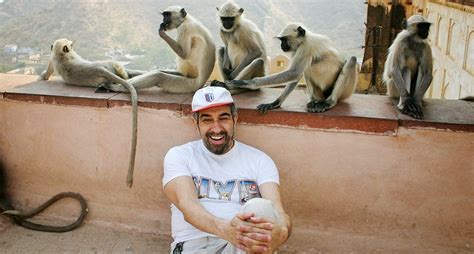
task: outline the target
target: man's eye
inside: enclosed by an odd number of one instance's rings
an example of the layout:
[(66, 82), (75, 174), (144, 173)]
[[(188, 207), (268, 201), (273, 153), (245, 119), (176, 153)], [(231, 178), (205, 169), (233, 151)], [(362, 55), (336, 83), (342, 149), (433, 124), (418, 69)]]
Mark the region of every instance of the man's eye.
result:
[(208, 123), (212, 122), (212, 119), (206, 118), (200, 120), (204, 123)]

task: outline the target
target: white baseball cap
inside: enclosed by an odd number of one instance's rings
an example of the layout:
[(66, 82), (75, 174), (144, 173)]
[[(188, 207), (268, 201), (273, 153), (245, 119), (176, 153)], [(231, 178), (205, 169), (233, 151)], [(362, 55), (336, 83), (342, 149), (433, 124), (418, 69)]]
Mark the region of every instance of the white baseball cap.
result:
[(230, 93), (227, 89), (220, 87), (212, 87), (208, 86), (198, 90), (193, 96), (192, 107), (192, 112), (196, 112), (215, 107), (227, 105), (234, 103), (233, 99)]

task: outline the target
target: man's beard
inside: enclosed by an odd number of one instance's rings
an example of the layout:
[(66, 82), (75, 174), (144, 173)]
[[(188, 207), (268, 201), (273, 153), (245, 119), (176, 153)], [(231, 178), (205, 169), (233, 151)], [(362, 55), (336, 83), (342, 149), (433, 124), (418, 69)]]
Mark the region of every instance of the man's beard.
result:
[[(204, 139), (203, 139), (205, 147), (211, 152), (215, 154), (220, 155), (224, 154), (231, 150), (233, 146), (233, 134), (231, 135), (228, 134), (227, 131), (223, 131), (217, 134), (210, 132), (206, 133), (206, 135)], [(223, 138), (221, 138), (225, 141), (221, 144), (217, 144), (219, 145), (213, 144), (210, 140), (212, 139), (211, 136), (223, 136)]]

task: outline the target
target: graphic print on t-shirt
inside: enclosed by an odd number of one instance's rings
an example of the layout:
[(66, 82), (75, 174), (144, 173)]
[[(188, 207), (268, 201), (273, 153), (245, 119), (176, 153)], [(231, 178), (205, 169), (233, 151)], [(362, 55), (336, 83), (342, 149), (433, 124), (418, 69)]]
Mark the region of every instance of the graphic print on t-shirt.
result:
[(258, 186), (255, 180), (242, 179), (235, 179), (224, 182), (219, 181), (204, 177), (198, 176), (193, 176), (193, 179), (199, 199), (213, 199), (225, 201), (233, 201), (232, 196), (237, 188), (238, 190), (238, 203), (245, 204), (249, 200), (257, 197), (261, 197)]

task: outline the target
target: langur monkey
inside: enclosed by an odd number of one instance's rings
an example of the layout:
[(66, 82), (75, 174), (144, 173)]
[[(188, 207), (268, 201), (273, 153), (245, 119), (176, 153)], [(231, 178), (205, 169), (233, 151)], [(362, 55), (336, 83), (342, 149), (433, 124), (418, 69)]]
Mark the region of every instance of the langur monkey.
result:
[(219, 8), (217, 8), (221, 24), (220, 31), (221, 38), (225, 46), (220, 48), (218, 54), (218, 63), (224, 80), (246, 80), (267, 75), (266, 74), (267, 57), (263, 35), (254, 23), (242, 16), (245, 9), (241, 8), (232, 1), (228, 1)]
[[(168, 8), (162, 13), (164, 22), (160, 25), (159, 32), (160, 37), (167, 43), (177, 56), (176, 59), (177, 70), (155, 70), (133, 78), (128, 80), (137, 90), (156, 86), (168, 93), (191, 93), (203, 87), (208, 80), (213, 70), (215, 63), (215, 45), (207, 28), (186, 12), (184, 8), (177, 6), (173, 6)], [(127, 92), (123, 87), (115, 85), (105, 84), (104, 88), (120, 92)], [(178, 31), (176, 40), (168, 36), (166, 32), (175, 29)]]
[[(21, 212), (13, 208), (6, 192), (6, 184), (3, 166), (0, 161), (0, 215), (4, 215), (20, 226), (32, 230), (46, 232), (53, 232), (58, 233), (67, 232), (79, 227), (85, 218), (88, 212), (87, 204), (84, 198), (78, 193), (67, 192), (59, 193), (40, 206), (28, 212)], [(79, 216), (74, 223), (64, 226), (53, 226), (38, 224), (26, 220), (41, 212), (57, 201), (64, 198), (73, 198), (79, 202), (81, 207), (81, 211)]]
[(404, 30), (399, 33), (390, 47), (384, 70), (383, 79), (387, 86), (387, 91), (389, 96), (395, 98), (399, 98), (398, 108), (402, 113), (410, 116), (416, 119), (423, 119), (422, 102), (423, 98), (432, 81), (432, 76), (433, 62), (431, 48), (427, 41), (431, 24), (423, 16), (415, 15), (403, 22)]
[(351, 96), (355, 89), (357, 82), (358, 70), (355, 56), (344, 62), (339, 53), (333, 46), (328, 37), (318, 34), (312, 33), (306, 29), (301, 24), (293, 23), (286, 26), (277, 38), (281, 41), (281, 47), (283, 51), (291, 54), (292, 62), (290, 68), (278, 74), (241, 81), (239, 80), (228, 81), (220, 85), (229, 89), (240, 88), (244, 88), (255, 89), (263, 87), (273, 87), (283, 83), (288, 83), (286, 86), (282, 95), (273, 102), (268, 104), (261, 104), (257, 108), (260, 112), (265, 113), (269, 110), (279, 108), (288, 95), (294, 90), (297, 85), (299, 80), (304, 76), (306, 81), (306, 86), (310, 97), (310, 101), (307, 105), (308, 112), (324, 112), (335, 106), (339, 102)]
[(80, 86), (95, 87), (99, 89), (101, 85), (114, 83), (122, 86), (130, 92), (132, 105), (132, 136), (131, 149), (128, 172), (126, 183), (128, 187), (132, 187), (133, 183), (133, 175), (135, 160), (137, 140), (137, 93), (134, 87), (125, 80), (129, 77), (126, 69), (119, 63), (111, 61), (97, 62), (93, 62), (85, 60), (74, 51), (73, 46), (73, 42), (66, 39), (60, 39), (55, 41), (51, 48), (52, 53), (47, 70), (40, 75), (39, 80), (48, 80), (54, 72), (58, 73), (67, 84)]

